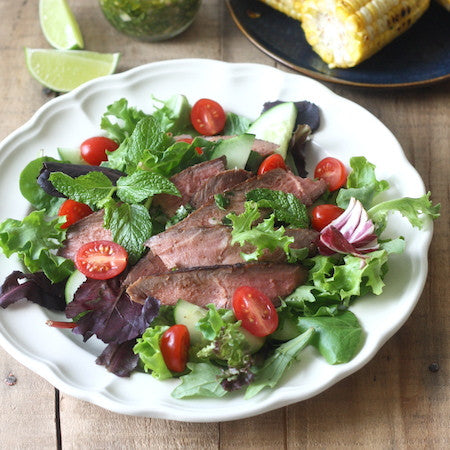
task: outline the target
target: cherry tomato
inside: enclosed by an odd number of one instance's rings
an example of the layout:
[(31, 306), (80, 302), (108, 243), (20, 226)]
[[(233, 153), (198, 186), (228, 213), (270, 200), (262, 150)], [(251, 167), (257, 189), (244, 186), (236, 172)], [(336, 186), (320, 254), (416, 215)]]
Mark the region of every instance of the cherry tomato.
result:
[(185, 370), (189, 352), (190, 340), (189, 331), (185, 325), (178, 324), (172, 326), (164, 332), (160, 340), (160, 347), (162, 355), (168, 369), (174, 372), (182, 372)]
[(126, 268), (128, 257), (127, 251), (121, 246), (115, 242), (104, 240), (100, 240), (87, 243), (81, 246), (78, 251), (75, 258), (75, 264), (78, 270), (83, 273), (86, 277), (94, 279), (103, 280), (112, 278), (121, 273)]
[[(184, 143), (192, 144), (193, 140), (193, 138), (175, 138), (177, 142), (186, 142)], [(201, 147), (195, 147), (196, 152), (200, 155), (203, 154), (203, 151)]]
[(275, 307), (269, 298), (264, 294), (255, 288), (247, 286), (240, 286), (234, 293), (232, 301), (232, 305), (234, 313), (237, 319), (242, 321), (242, 327), (254, 335), (260, 337), (266, 336), (272, 333), (277, 329), (278, 323), (278, 316)]
[(276, 153), (273, 154), (265, 158), (259, 167), (257, 174), (259, 175), (277, 168), (280, 168), (287, 171), (287, 167), (283, 158), (280, 154)]
[(86, 140), (81, 144), (80, 148), (81, 156), (88, 164), (98, 166), (102, 162), (107, 160), (106, 151), (115, 151), (119, 145), (114, 141), (106, 137), (98, 136), (100, 137), (93, 137)]
[(211, 136), (216, 134), (223, 130), (226, 120), (226, 115), (221, 105), (214, 101), (209, 99), (200, 99), (193, 105), (190, 116), (191, 122), (196, 131), (203, 135)]
[(66, 216), (66, 222), (61, 225), (62, 230), (66, 228), (92, 213), (94, 212), (88, 205), (68, 199), (61, 205), (58, 215), (61, 216)]
[(320, 161), (317, 165), (315, 169), (314, 176), (316, 178), (324, 179), (327, 184), (330, 191), (334, 191), (338, 189), (343, 186), (346, 182), (347, 178), (347, 172), (345, 167), (343, 163), (337, 159), (331, 157), (327, 157)]
[(338, 207), (338, 206), (330, 204), (322, 204), (324, 205), (319, 205), (313, 208), (311, 212), (311, 222), (312, 226), (316, 231), (320, 231), (328, 225), (335, 219), (341, 215), (344, 211), (344, 209)]

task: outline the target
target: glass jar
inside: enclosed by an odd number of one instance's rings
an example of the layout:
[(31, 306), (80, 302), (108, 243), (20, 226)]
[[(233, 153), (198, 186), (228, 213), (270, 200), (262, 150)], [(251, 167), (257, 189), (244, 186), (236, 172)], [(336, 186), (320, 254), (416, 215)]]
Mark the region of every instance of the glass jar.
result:
[(171, 38), (179, 34), (189, 27), (193, 21), (200, 6), (201, 0), (99, 0), (100, 6), (107, 20), (119, 31), (129, 36), (147, 41), (158, 41)]

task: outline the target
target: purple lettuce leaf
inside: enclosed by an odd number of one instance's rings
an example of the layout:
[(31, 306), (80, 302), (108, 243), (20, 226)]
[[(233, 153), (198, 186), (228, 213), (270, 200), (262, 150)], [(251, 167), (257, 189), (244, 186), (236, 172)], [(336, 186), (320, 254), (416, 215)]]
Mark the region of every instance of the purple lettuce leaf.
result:
[(149, 296), (143, 305), (132, 301), (123, 289), (122, 284), (122, 277), (116, 277), (108, 280), (97, 280), (89, 279), (80, 286), (76, 292), (73, 301), (67, 305), (66, 316), (72, 319), (77, 318), (77, 327), (72, 331), (83, 336), (84, 342), (94, 335), (106, 343), (120, 344), (140, 336), (159, 313), (160, 301)]
[(20, 300), (25, 299), (51, 310), (60, 311), (64, 311), (66, 304), (64, 294), (65, 281), (53, 284), (45, 275), (42, 271), (30, 274), (19, 271), (13, 271), (5, 280), (3, 284), (0, 288), (0, 305), (3, 309)]
[(133, 352), (133, 348), (136, 343), (135, 339), (127, 341), (120, 344), (112, 343), (108, 344), (100, 356), (96, 360), (96, 364), (105, 366), (108, 371), (120, 377), (126, 377), (130, 376), (131, 372), (136, 369), (139, 361), (139, 355)]

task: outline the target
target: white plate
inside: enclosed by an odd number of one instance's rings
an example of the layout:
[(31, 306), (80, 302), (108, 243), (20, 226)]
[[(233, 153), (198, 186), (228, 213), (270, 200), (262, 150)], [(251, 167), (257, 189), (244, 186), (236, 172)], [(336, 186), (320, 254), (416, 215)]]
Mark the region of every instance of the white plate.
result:
[[(347, 163), (351, 156), (364, 155), (377, 166), (378, 177), (389, 181), (392, 187), (386, 197), (421, 196), (425, 191), (421, 178), (407, 160), (397, 140), (381, 122), (361, 107), (336, 95), (319, 83), (303, 76), (288, 74), (270, 67), (252, 64), (233, 64), (215, 61), (186, 59), (153, 63), (119, 74), (92, 81), (72, 92), (54, 99), (38, 110), (31, 120), (4, 140), (0, 146), (0, 191), (2, 195), (0, 219), (21, 218), (27, 214), (27, 203), (19, 194), (18, 177), (25, 164), (38, 156), (41, 149), (49, 156), (56, 156), (56, 147), (74, 147), (87, 138), (99, 133), (100, 117), (110, 103), (125, 96), (130, 104), (145, 110), (150, 109), (150, 94), (164, 100), (174, 93), (184, 93), (191, 102), (202, 97), (214, 98), (228, 110), (254, 119), (258, 116), (264, 102), (272, 100), (309, 100), (320, 106), (322, 113), (322, 125), (308, 151), (308, 166), (310, 170), (323, 156), (332, 155)], [(384, 293), (380, 296), (367, 296), (358, 300), (352, 308), (365, 330), (366, 340), (363, 348), (350, 363), (334, 366), (328, 365), (313, 348), (308, 348), (276, 389), (263, 391), (251, 400), (244, 400), (242, 395), (236, 393), (224, 399), (176, 400), (169, 394), (179, 381), (175, 380), (160, 382), (145, 374), (135, 373), (129, 378), (116, 377), (94, 363), (104, 345), (93, 338), (85, 344), (69, 331), (53, 329), (44, 324), (48, 318), (62, 320), (62, 315), (49, 312), (29, 303), (20, 302), (0, 312), (0, 344), (14, 357), (65, 393), (119, 413), (194, 422), (224, 421), (252, 416), (312, 397), (364, 366), (406, 320), (412, 311), (422, 291), (427, 272), (427, 252), (432, 233), (431, 223), (422, 231), (415, 230), (401, 217), (393, 216), (385, 235), (406, 237), (406, 253), (392, 257)], [(15, 259), (8, 260), (0, 255), (0, 280), (4, 279), (18, 264)]]

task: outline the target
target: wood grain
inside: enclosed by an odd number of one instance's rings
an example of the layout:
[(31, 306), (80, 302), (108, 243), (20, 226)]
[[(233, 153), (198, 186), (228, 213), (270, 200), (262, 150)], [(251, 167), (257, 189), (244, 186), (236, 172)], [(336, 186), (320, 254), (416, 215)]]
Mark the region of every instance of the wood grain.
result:
[[(435, 224), (435, 232), (429, 255), (429, 277), (418, 305), (407, 322), (393, 338), (389, 340), (371, 362), (361, 370), (312, 399), (255, 417), (238, 421), (208, 424), (185, 423), (119, 415), (62, 394), (59, 399), (59, 410), (62, 448), (79, 449), (153, 448), (157, 449), (306, 448), (447, 448), (450, 430), (448, 375), (449, 370), (448, 295), (449, 240), (448, 199), (450, 86), (449, 82), (419, 89), (387, 91), (327, 85), (335, 92), (362, 105), (380, 119), (398, 138), (408, 158), (421, 175), (434, 200), (443, 204), (443, 215)], [(255, 62), (286, 69), (264, 55), (245, 39), (233, 24), (221, 0), (205, 0), (199, 15), (191, 28), (175, 39), (157, 44), (142, 43), (118, 34), (107, 23), (94, 1), (70, 0), (84, 35), (87, 49), (103, 52), (121, 51), (122, 56), (117, 70), (122, 71), (147, 62), (184, 57), (210, 58), (234, 62)], [(0, 94), (3, 104), (0, 114), (0, 140), (29, 119), (35, 110), (50, 99), (28, 73), (24, 64), (23, 47), (49, 47), (41, 33), (37, 16), (37, 0), (18, 2), (0, 2)], [(0, 393), (2, 402), (0, 436), (1, 448), (56, 448), (55, 393), (53, 387), (0, 350)], [(9, 387), (3, 380), (11, 370), (17, 376), (18, 384)], [(428, 370), (431, 363), (439, 364), (438, 372)]]

